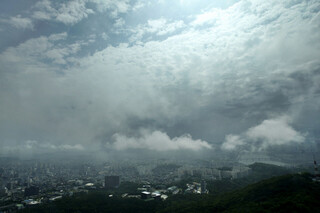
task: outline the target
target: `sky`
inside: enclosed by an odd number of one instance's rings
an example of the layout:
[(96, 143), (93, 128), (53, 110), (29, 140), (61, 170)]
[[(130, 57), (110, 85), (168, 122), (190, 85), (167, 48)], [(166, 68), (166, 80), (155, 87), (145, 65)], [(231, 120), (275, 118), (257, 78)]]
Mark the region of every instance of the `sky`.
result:
[(268, 152), (275, 150), (279, 153), (290, 150), (316, 150), (320, 147), (320, 2), (316, 0), (214, 0), (67, 0), (1, 0), (0, 12), (0, 155), (15, 156), (25, 154), (98, 151), (103, 154), (127, 152), (170, 153), (229, 153), (238, 151), (249, 152)]

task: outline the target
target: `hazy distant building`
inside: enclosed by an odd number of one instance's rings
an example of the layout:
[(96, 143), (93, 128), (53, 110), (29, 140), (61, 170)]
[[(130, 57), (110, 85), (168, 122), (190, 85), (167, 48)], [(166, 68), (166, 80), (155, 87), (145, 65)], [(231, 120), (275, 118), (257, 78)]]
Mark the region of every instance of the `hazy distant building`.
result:
[(244, 166), (240, 166), (238, 167), (233, 167), (233, 169), (231, 175), (232, 175), (232, 179), (242, 178), (248, 176), (251, 172), (251, 168)]
[(206, 181), (203, 179), (202, 178), (201, 185), (201, 194), (206, 194), (207, 192), (206, 185)]
[(6, 184), (6, 188), (9, 190), (13, 190), (14, 188), (14, 183), (12, 181)]
[(25, 195), (26, 197), (36, 195), (40, 194), (39, 193), (39, 188), (35, 186), (31, 186), (26, 188), (25, 189)]
[(4, 187), (0, 187), (0, 196), (2, 196), (6, 195), (6, 188)]
[(105, 188), (109, 189), (112, 188), (118, 188), (120, 184), (120, 177), (118, 176), (105, 176)]

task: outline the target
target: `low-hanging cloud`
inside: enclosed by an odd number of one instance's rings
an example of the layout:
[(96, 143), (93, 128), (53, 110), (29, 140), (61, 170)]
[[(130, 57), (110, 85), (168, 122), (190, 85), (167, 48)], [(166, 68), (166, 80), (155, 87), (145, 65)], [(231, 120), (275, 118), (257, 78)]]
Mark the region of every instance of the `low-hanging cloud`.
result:
[(276, 118), (264, 120), (261, 124), (250, 128), (244, 133), (239, 135), (227, 135), (224, 142), (220, 147), (224, 150), (234, 150), (238, 148), (248, 148), (252, 150), (264, 150), (269, 147), (277, 145), (289, 145), (293, 143), (301, 143), (305, 141), (305, 136), (291, 127), (290, 125), (290, 118), (286, 116), (282, 116)]
[(46, 153), (67, 152), (81, 152), (85, 150), (85, 148), (80, 144), (62, 144), (56, 145), (52, 143), (46, 142), (41, 142), (34, 140), (27, 140), (20, 144), (13, 145), (7, 146), (3, 146), (1, 150), (0, 151), (0, 155), (5, 155), (3, 156), (11, 155), (14, 153), (19, 155), (20, 157), (28, 155), (37, 155), (41, 153)]
[(275, 119), (265, 120), (259, 125), (255, 127), (250, 128), (246, 133), (246, 136), (250, 139), (255, 141), (259, 140), (263, 141), (263, 147), (266, 147), (270, 145), (283, 145), (288, 144), (292, 142), (300, 143), (304, 141), (304, 136), (298, 132), (293, 129), (289, 124), (289, 118), (287, 117), (281, 117)]
[(113, 148), (117, 150), (136, 149), (144, 149), (156, 151), (170, 151), (185, 150), (189, 150), (198, 151), (204, 149), (210, 149), (213, 147), (205, 141), (199, 140), (200, 139), (194, 140), (189, 134), (178, 137), (171, 138), (165, 133), (160, 131), (156, 131), (150, 132), (145, 130), (139, 138), (133, 137), (128, 137), (117, 133), (113, 137), (114, 141)]
[(243, 140), (240, 136), (236, 135), (235, 135), (230, 134), (226, 136), (225, 141), (222, 145), (221, 148), (224, 150), (233, 150), (237, 148), (237, 147), (245, 144)]

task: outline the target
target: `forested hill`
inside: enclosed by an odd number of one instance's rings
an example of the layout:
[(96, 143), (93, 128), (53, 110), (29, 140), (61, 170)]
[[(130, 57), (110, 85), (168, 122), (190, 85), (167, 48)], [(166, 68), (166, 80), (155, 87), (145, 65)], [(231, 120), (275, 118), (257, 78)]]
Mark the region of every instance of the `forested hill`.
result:
[(291, 174), (283, 176), (275, 177), (247, 186), (241, 189), (217, 196), (209, 195), (184, 195), (172, 196), (166, 201), (152, 201), (146, 202), (139, 199), (124, 199), (119, 197), (109, 198), (104, 193), (91, 193), (85, 195), (63, 199), (53, 203), (40, 206), (30, 209), (25, 209), (21, 212), (115, 212), (206, 212), (319, 212), (320, 206), (320, 182), (312, 182), (312, 176), (309, 174)]
[(194, 201), (191, 200), (187, 201), (181, 201), (177, 203), (173, 202), (166, 208), (158, 212), (319, 212), (320, 208), (320, 182), (312, 182), (312, 176), (309, 174), (290, 174), (272, 178), (248, 186), (242, 189), (238, 190), (216, 197), (207, 197), (198, 199)]

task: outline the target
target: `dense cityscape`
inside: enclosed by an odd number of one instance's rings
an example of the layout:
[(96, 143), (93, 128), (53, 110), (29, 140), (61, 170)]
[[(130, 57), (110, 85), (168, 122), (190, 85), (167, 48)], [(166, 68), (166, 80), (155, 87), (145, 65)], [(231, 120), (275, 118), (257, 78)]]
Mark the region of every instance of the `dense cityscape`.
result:
[[(19, 160), (7, 159), (7, 162), (2, 161), (0, 169), (0, 210), (3, 212), (9, 212), (27, 207), (27, 206), (50, 202), (65, 196), (72, 196), (78, 193), (87, 193), (91, 190), (112, 189), (118, 188), (122, 182), (130, 182), (137, 183), (137, 194), (123, 193), (122, 197), (133, 197), (141, 199), (164, 199), (173, 194), (182, 194), (195, 193), (200, 194), (209, 193), (206, 187), (206, 180), (233, 179), (247, 176), (250, 172), (250, 168), (244, 165), (239, 163), (227, 166), (215, 167), (208, 161), (203, 161), (193, 162), (193, 165), (174, 163), (168, 160), (159, 160), (143, 162), (127, 162), (82, 163), (76, 162), (68, 163), (39, 161), (35, 160)], [(189, 177), (196, 177), (199, 182), (192, 182), (185, 184), (184, 188), (179, 188), (173, 184)]]

